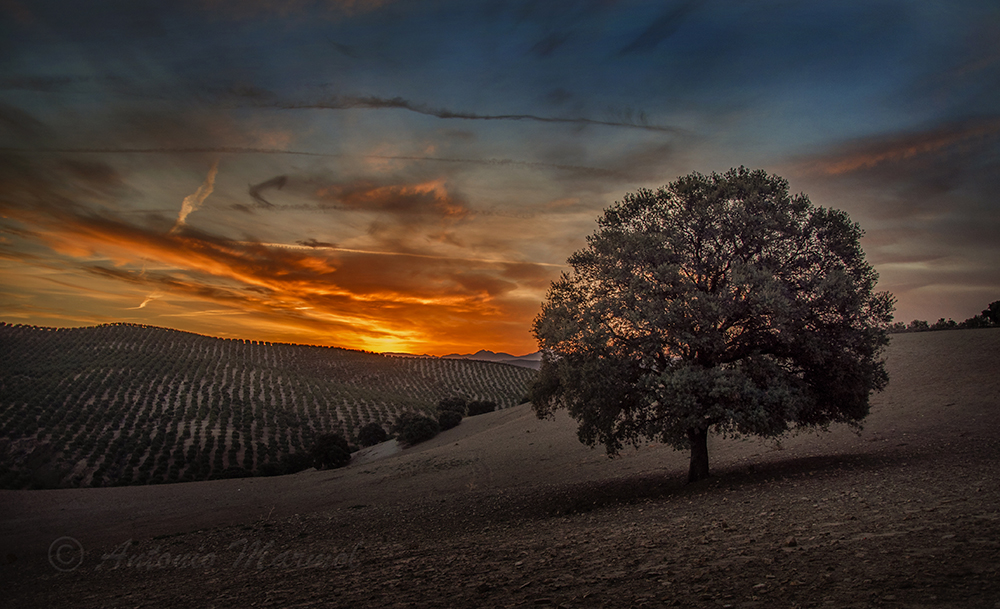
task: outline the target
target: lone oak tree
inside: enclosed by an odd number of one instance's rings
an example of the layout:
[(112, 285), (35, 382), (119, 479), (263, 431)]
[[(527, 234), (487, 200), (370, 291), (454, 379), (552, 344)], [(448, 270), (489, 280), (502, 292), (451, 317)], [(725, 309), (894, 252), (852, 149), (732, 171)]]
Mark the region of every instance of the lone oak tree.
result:
[(600, 441), (613, 456), (626, 444), (654, 439), (691, 452), (689, 482), (709, 476), (707, 434), (777, 436), (795, 428), (826, 428), (839, 421), (858, 428), (869, 412), (869, 396), (889, 382), (881, 356), (894, 307), (892, 294), (873, 292), (878, 275), (866, 261), (859, 243), (863, 231), (842, 211), (813, 206), (805, 195), (789, 196), (787, 180), (741, 167), (720, 175), (689, 174), (656, 191), (641, 189), (606, 209), (588, 246), (568, 259), (573, 270), (554, 283), (532, 328), (542, 351), (541, 373), (530, 391), (536, 413), (541, 418), (564, 406), (578, 422), (578, 438), (592, 446)]

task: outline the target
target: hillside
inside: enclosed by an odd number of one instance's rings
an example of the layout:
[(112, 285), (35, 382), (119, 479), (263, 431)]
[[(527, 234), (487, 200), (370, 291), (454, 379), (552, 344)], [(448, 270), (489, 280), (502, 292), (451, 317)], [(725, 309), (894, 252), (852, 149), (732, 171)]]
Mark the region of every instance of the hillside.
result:
[(359, 428), (372, 420), (388, 426), (402, 410), (430, 410), (443, 396), (460, 395), (509, 407), (521, 402), (535, 373), (525, 368), (481, 361), (392, 357), (353, 350), (214, 338), (156, 327), (116, 324), (85, 328), (59, 329), (1, 324), (0, 329), (0, 488), (49, 488), (69, 486), (104, 486), (202, 480), (260, 473), (289, 454), (307, 449), (316, 434), (333, 431), (351, 439)]
[[(552, 420), (537, 420), (527, 404), (471, 418), (430, 441), (374, 461), (358, 458), (346, 468), (287, 476), (168, 485), (40, 491), (0, 491), (0, 553), (8, 603), (20, 607), (254, 606), (431, 607), (564, 606), (581, 607), (993, 607), (1000, 596), (1000, 490), (994, 482), (1000, 463), (1000, 330), (970, 330), (893, 336), (888, 352), (889, 387), (873, 399), (872, 413), (860, 435), (845, 427), (770, 441), (711, 438), (712, 479), (685, 485), (687, 455), (656, 443), (611, 459), (578, 443), (574, 422), (561, 412)], [(69, 543), (64, 554), (51, 555), (54, 540)]]

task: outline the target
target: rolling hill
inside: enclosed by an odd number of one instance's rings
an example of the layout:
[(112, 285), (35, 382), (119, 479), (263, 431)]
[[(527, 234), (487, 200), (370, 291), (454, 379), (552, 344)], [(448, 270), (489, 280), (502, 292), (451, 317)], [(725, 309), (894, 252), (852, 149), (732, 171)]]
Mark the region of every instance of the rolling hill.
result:
[(1000, 461), (1000, 330), (972, 330), (894, 335), (887, 353), (890, 384), (872, 399), (872, 412), (860, 434), (844, 426), (772, 440), (711, 437), (713, 477), (686, 485), (687, 455), (660, 444), (644, 445), (613, 460), (577, 441), (574, 421), (561, 411), (551, 420), (537, 420), (528, 403), (471, 418), (427, 442), (376, 458), (381, 447), (366, 449), (347, 467), (285, 476), (96, 489), (0, 490), (0, 566), (7, 603), (19, 607), (259, 606), (446, 607), (568, 606), (575, 607), (995, 607), (1000, 594), (997, 557), (1000, 546), (1000, 492), (995, 477)]
[(67, 329), (1, 324), (0, 337), (0, 488), (43, 488), (120, 485), (188, 481), (263, 473), (289, 454), (306, 450), (318, 433), (338, 432), (351, 439), (364, 424), (374, 421), (387, 427), (402, 411), (430, 411), (441, 398), (455, 395), (493, 401), (503, 408), (522, 402), (535, 372), (526, 368), (485, 361), (395, 357), (345, 349), (214, 338), (157, 327), (123, 324)]

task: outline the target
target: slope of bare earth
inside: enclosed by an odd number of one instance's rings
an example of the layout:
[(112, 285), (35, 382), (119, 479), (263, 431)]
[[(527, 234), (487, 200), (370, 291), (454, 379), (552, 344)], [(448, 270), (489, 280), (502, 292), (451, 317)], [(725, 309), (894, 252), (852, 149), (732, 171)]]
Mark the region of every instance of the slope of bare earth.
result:
[(712, 439), (713, 479), (685, 486), (687, 456), (660, 445), (644, 446), (613, 460), (577, 442), (574, 423), (564, 414), (552, 421), (536, 419), (527, 405), (470, 418), (429, 442), (401, 451), (389, 444), (369, 449), (342, 470), (304, 472), (293, 476), (140, 487), (0, 492), (1, 575), (6, 604), (19, 607), (320, 606), (478, 607), (482, 606), (927, 607), (1000, 607), (1000, 374), (1000, 330), (977, 330), (895, 335), (888, 352), (891, 385), (873, 399), (873, 411), (860, 435), (841, 428), (772, 441)]

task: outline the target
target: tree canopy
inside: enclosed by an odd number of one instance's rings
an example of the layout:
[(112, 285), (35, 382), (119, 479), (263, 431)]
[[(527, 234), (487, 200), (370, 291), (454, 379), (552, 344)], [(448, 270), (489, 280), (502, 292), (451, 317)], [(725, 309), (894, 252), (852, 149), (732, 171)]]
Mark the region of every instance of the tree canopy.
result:
[(349, 444), (344, 437), (336, 433), (324, 433), (317, 437), (308, 457), (312, 460), (312, 465), (318, 469), (343, 467), (351, 461), (351, 452)]
[(863, 231), (842, 211), (815, 207), (804, 194), (790, 196), (785, 179), (741, 167), (721, 175), (692, 173), (656, 190), (641, 189), (606, 209), (586, 247), (569, 258), (572, 270), (553, 283), (533, 328), (544, 358), (531, 396), (539, 418), (565, 407), (577, 421), (580, 440), (592, 446), (599, 442), (613, 455), (626, 444), (652, 440), (691, 451), (690, 481), (708, 477), (707, 433), (775, 437), (795, 428), (828, 426), (838, 422), (859, 426), (869, 411), (869, 394), (885, 387), (888, 377), (881, 357), (895, 301), (889, 293), (874, 293), (877, 278), (859, 243)]

